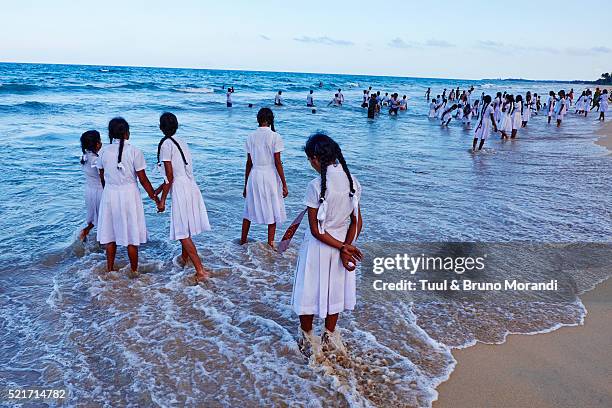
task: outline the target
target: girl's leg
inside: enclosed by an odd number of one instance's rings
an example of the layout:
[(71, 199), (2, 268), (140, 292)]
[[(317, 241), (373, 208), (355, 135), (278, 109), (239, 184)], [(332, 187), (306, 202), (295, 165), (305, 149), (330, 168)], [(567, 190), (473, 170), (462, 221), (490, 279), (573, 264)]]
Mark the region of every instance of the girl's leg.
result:
[(274, 248), (274, 243), (276, 228), (276, 223), (272, 224), (269, 224), (268, 227), (268, 244), (269, 246)]
[(301, 329), (305, 332), (309, 332), (311, 331), (313, 327), (313, 323), (314, 315), (300, 315), (299, 317)]
[(332, 315), (328, 315), (325, 319), (325, 327), (328, 331), (333, 332), (335, 331), (336, 325), (339, 317), (339, 313), (337, 313)]
[(560, 127), (561, 123), (561, 120), (559, 119), (557, 119), (557, 127)]
[(243, 220), (242, 227), (241, 239), (240, 244), (242, 245), (246, 243), (247, 242), (248, 234), (250, 227), (251, 223), (249, 219), (244, 218)]
[(478, 139), (476, 138), (473, 139), (472, 151), (475, 151), (476, 149), (476, 147)]
[(189, 260), (191, 260), (196, 270), (196, 281), (204, 280), (210, 277), (209, 271), (204, 268), (202, 264), (201, 260), (197, 252), (197, 249), (194, 244), (191, 238), (188, 238), (180, 240), (182, 247), (183, 253), (186, 253)]
[(116, 245), (115, 241), (110, 243), (106, 244), (107, 267), (107, 269), (108, 273), (114, 269), (114, 264), (116, 253)]
[(130, 265), (132, 272), (137, 272), (138, 270), (138, 246), (134, 245), (128, 245), (127, 249), (129, 261), (130, 261)]
[(517, 129), (513, 129), (511, 133), (511, 138), (514, 139), (516, 137), (517, 133)]
[(485, 139), (480, 139), (479, 149), (478, 149), (479, 151), (482, 150), (483, 147), (485, 142)]

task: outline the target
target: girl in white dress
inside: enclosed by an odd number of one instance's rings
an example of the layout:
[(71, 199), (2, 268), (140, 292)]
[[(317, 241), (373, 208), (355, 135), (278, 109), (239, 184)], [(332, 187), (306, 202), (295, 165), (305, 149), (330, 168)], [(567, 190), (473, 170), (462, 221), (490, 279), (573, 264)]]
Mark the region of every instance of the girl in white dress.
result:
[(436, 114), (436, 108), (437, 106), (435, 98), (434, 100), (433, 98), (429, 106), (429, 112), (428, 117), (431, 118), (435, 118)]
[(563, 120), (564, 116), (567, 111), (568, 107), (567, 102), (566, 95), (564, 90), (560, 90), (558, 94), (560, 99), (556, 102), (555, 107), (555, 114), (557, 122), (557, 127), (560, 127)]
[(497, 129), (494, 113), (494, 109), (491, 105), (491, 98), (489, 95), (485, 95), (483, 99), (483, 105), (482, 110), (479, 121), (475, 130), (472, 148), (472, 152), (476, 152), (476, 148), (479, 138), (480, 142), (478, 149), (478, 151), (482, 150), (484, 144), (490, 133), (491, 125), (496, 133)]
[(532, 96), (530, 91), (529, 90), (526, 94), (525, 102), (523, 107), (522, 116), (522, 123), (521, 127), (525, 128), (527, 125), (530, 119), (533, 102)]
[(547, 110), (547, 118), (548, 116), (547, 123), (550, 124), (551, 122), (552, 117), (554, 110), (554, 109), (556, 102), (556, 97), (554, 92), (550, 90), (549, 95), (549, 96), (547, 100), (547, 106), (546, 104)]
[(497, 92), (496, 97), (493, 103), (494, 113), (495, 121), (496, 119), (496, 123), (499, 127), (501, 125), (502, 113), (501, 108), (502, 110), (502, 94), (501, 92)]
[(501, 133), (501, 139), (508, 139), (509, 135), (512, 131), (512, 119), (514, 107), (514, 98), (511, 94), (507, 94), (504, 102), (502, 105), (502, 117), (500, 129)]
[(583, 91), (580, 96), (576, 102), (575, 107), (575, 114), (577, 114), (581, 115), (584, 111), (584, 105), (586, 97), (586, 91)]
[(344, 351), (339, 333), (335, 330), (340, 311), (353, 310), (356, 303), (356, 280), (354, 271), (357, 263), (362, 259), (362, 252), (352, 244), (361, 231), (362, 225), (359, 203), (362, 188), (356, 178), (351, 175), (340, 148), (336, 142), (325, 134), (315, 134), (308, 139), (305, 146), (305, 152), (311, 165), (321, 175), (309, 183), (305, 197), (305, 202), (308, 212), (309, 228), (305, 233), (298, 256), (292, 295), (292, 306), (295, 313), (299, 316), (301, 335), (298, 343), (302, 352), (307, 355), (319, 344), (313, 333), (313, 320), (315, 315), (325, 319), (325, 329), (322, 336), (322, 345)]
[(98, 214), (103, 188), (98, 170), (96, 166), (96, 162), (98, 158), (98, 153), (102, 146), (100, 134), (97, 130), (90, 130), (83, 133), (80, 138), (82, 153), (81, 164), (86, 183), (85, 186), (85, 200), (87, 215), (86, 221), (88, 225), (80, 231), (79, 238), (81, 241), (85, 241), (89, 233), (94, 226), (98, 224)]
[(190, 259), (196, 271), (196, 282), (209, 278), (209, 272), (203, 266), (200, 258), (191, 237), (210, 229), (206, 208), (199, 188), (193, 174), (192, 158), (187, 144), (175, 135), (178, 128), (178, 121), (175, 115), (169, 112), (161, 114), (159, 127), (164, 135), (158, 145), (158, 165), (164, 177), (164, 182), (156, 191), (156, 195), (161, 191), (162, 195), (158, 205), (158, 212), (165, 211), (166, 200), (169, 192), (172, 196), (172, 201), (170, 231), (170, 239), (180, 241), (182, 250), (179, 259), (180, 265), (184, 266)]
[(524, 108), (523, 103), (522, 95), (517, 95), (514, 104), (512, 119), (512, 128), (511, 137), (512, 139), (516, 138), (518, 130), (522, 125), (522, 117)]
[[(157, 204), (158, 200), (145, 172), (146, 165), (143, 154), (139, 149), (128, 143), (130, 135), (128, 122), (119, 117), (111, 120), (108, 127), (111, 143), (100, 150), (96, 165), (99, 170), (104, 187), (100, 203), (97, 233), (97, 239), (102, 244), (106, 244), (107, 264), (108, 271), (113, 271), (117, 245), (126, 246), (132, 272), (136, 273), (138, 269), (138, 246), (147, 241), (147, 232), (144, 215), (144, 210), (137, 182), (138, 179), (150, 198)], [(113, 144), (113, 140), (119, 140), (118, 144)]]
[(261, 108), (257, 115), (259, 127), (255, 132), (248, 136), (246, 143), (247, 158), (245, 176), (245, 184), (243, 194), (245, 201), (242, 229), (241, 244), (246, 244), (251, 222), (268, 225), (268, 245), (274, 247), (276, 224), (284, 222), (286, 218), (284, 199), (288, 196), (288, 190), (281, 159), (281, 153), (284, 149), (283, 142), (279, 134), (275, 132), (274, 123), (274, 116), (272, 110), (268, 108)]
[(608, 106), (608, 97), (609, 97), (607, 88), (606, 90), (605, 88), (600, 96), (599, 104), (600, 108), (600, 114), (598, 120), (603, 121), (605, 121), (605, 113), (607, 112)]

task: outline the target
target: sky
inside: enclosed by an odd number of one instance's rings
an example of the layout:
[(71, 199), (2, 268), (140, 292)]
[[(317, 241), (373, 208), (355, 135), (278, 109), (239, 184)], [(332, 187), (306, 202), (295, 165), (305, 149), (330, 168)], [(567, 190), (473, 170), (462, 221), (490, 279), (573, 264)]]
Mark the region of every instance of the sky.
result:
[(21, 62), (172, 67), (356, 74), (468, 79), (501, 78), (552, 79), (558, 80), (596, 79), (604, 72), (612, 72), (612, 26), (610, 22), (611, 0), (506, 1), (482, 0), (319, 1), (233, 0), (218, 1), (172, 0), (102, 0), (2, 1), (0, 20), (0, 62)]

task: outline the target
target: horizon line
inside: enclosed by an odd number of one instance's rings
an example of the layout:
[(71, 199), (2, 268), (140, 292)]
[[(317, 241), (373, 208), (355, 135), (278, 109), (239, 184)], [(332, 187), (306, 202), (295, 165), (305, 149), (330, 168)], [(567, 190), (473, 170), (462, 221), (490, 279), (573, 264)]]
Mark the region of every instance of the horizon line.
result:
[(184, 70), (221, 71), (243, 72), (264, 73), (284, 73), (295, 74), (318, 75), (335, 75), (350, 76), (373, 77), (392, 78), (415, 79), (449, 80), (456, 81), (478, 81), (495, 80), (504, 81), (515, 80), (520, 81), (543, 82), (573, 83), (577, 82), (588, 83), (593, 83), (597, 80), (572, 79), (574, 80), (558, 79), (539, 79), (517, 78), (482, 78), (478, 79), (470, 78), (455, 78), (433, 77), (403, 76), (379, 74), (363, 74), (341, 73), (317, 72), (285, 71), (227, 68), (211, 68), (176, 66), (172, 67), (168, 66), (128, 65), (110, 65), (104, 64), (74, 63), (38, 62), (31, 62), (8, 61), (0, 60), (0, 64), (46, 65), (80, 66), (87, 67), (102, 67), (125, 68), (151, 68), (155, 69)]

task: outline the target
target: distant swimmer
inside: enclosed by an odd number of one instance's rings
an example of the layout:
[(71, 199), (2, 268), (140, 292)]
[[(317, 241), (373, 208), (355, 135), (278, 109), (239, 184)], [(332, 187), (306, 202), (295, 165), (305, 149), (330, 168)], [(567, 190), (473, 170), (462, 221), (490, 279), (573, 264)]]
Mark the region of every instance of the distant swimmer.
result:
[(318, 87), (319, 85), (319, 88), (323, 87), (323, 82), (320, 81)]
[(274, 105), (277, 106), (283, 106), (281, 95), (282, 95), (282, 91), (279, 90), (275, 97)]
[(428, 100), (430, 99), (431, 89), (429, 86), (425, 94), (425, 99)]
[(306, 99), (307, 103), (306, 107), (314, 107), (315, 105), (314, 106), (313, 90), (311, 89), (308, 94)]
[(365, 90), (363, 92), (363, 98), (361, 106), (363, 108), (367, 108), (368, 106), (368, 96), (369, 98), (368, 92), (369, 91)]
[(375, 114), (378, 112), (379, 108), (377, 95), (376, 93), (372, 93), (369, 100), (368, 109), (368, 118), (373, 119), (375, 118)]
[(234, 89), (233, 87), (229, 87), (227, 88), (226, 97), (226, 106), (229, 107), (227, 108), (232, 107), (232, 101), (231, 96), (233, 92), (234, 94)]

